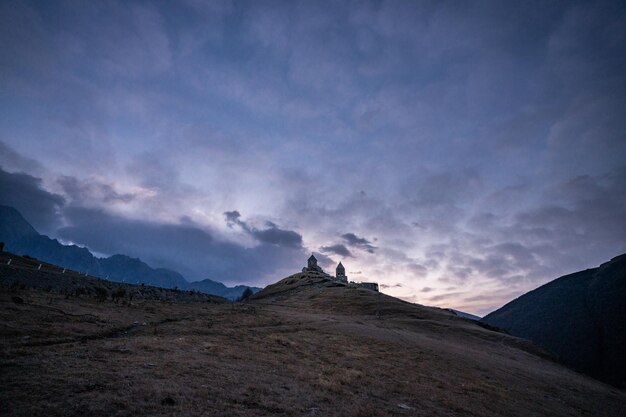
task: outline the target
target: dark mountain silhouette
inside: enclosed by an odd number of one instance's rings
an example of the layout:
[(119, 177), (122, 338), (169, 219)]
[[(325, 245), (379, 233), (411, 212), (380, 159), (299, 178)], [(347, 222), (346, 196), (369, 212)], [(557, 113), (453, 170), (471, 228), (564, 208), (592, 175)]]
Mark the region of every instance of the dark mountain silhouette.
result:
[(218, 295), (232, 300), (236, 300), (244, 293), (247, 288), (250, 288), (254, 293), (261, 289), (257, 287), (250, 287), (243, 285), (239, 285), (232, 287), (227, 287), (222, 283), (208, 279), (204, 279), (206, 280), (192, 282), (188, 284), (188, 288), (205, 293)]
[(82, 272), (87, 272), (94, 276), (105, 276), (98, 260), (88, 249), (72, 245), (63, 245), (59, 241), (40, 234), (30, 225), (16, 209), (8, 206), (0, 206), (0, 240), (5, 243), (5, 250), (20, 254), (32, 256), (50, 263), (69, 268)]
[(117, 254), (107, 258), (103, 258), (99, 259), (102, 270), (108, 279), (130, 283), (146, 283), (146, 277), (149, 277), (149, 284), (152, 285), (167, 288), (176, 288), (185, 289), (189, 284), (185, 278), (177, 272), (162, 268), (154, 269), (139, 259)]
[(626, 387), (626, 254), (614, 258), (599, 267), (582, 271), (561, 277), (530, 292), (523, 295), (483, 318), (484, 322), (504, 329), (513, 335), (528, 339), (556, 354), (562, 361), (575, 369), (603, 380), (619, 387)]
[(162, 268), (153, 268), (139, 259), (119, 254), (106, 258), (97, 258), (86, 248), (73, 245), (64, 245), (57, 240), (38, 233), (16, 209), (8, 206), (0, 206), (0, 241), (5, 242), (5, 250), (18, 254), (31, 256), (46, 262), (114, 281), (138, 284), (142, 283), (165, 288), (174, 288), (195, 290), (232, 299), (239, 297), (247, 287), (242, 285), (234, 287), (228, 287), (221, 283), (207, 279), (196, 282), (189, 282), (178, 272)]
[(72, 297), (95, 300), (102, 302), (109, 300), (116, 303), (121, 302), (127, 303), (145, 301), (194, 302), (192, 301), (223, 303), (228, 303), (225, 298), (196, 291), (169, 289), (143, 284), (139, 285), (125, 282), (117, 282), (86, 275), (30, 257), (26, 257), (5, 251), (0, 253), (0, 293), (4, 291), (13, 292), (28, 289), (27, 292), (40, 291), (50, 295), (65, 296), (67, 300)]

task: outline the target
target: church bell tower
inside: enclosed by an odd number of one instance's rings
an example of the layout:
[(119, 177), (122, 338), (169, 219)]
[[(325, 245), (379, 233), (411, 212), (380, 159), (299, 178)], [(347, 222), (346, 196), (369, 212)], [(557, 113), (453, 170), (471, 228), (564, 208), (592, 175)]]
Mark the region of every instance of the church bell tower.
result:
[(345, 274), (345, 269), (341, 262), (340, 261), (336, 268), (336, 278), (342, 281), (347, 282), (348, 280), (347, 276)]

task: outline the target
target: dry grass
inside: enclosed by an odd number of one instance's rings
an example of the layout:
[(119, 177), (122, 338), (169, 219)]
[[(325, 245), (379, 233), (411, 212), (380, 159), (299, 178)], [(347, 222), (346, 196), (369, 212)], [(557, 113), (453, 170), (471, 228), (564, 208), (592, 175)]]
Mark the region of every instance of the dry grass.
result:
[(485, 329), (438, 309), (415, 306), (368, 290), (329, 286), (326, 281), (309, 282), (307, 277), (297, 276), (304, 286), (292, 281), (287, 292), (277, 286), (245, 304), (173, 303), (143, 300), (124, 305), (79, 298), (70, 299), (37, 291), (20, 291), (25, 304), (15, 304), (6, 289), (0, 295), (1, 334), (0, 387), (0, 414), (19, 416), (125, 416), (134, 415), (245, 416), (285, 415), (290, 416), (623, 416), (626, 408), (626, 394), (576, 373), (536, 354), (540, 352), (523, 341)]

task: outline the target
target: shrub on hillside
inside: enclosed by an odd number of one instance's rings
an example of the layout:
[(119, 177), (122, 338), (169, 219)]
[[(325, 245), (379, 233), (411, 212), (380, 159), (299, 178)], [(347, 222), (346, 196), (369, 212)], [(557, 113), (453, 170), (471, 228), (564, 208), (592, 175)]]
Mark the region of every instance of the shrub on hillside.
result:
[(112, 294), (112, 297), (113, 301), (117, 301), (119, 299), (123, 299), (126, 295), (126, 290), (124, 287), (120, 286), (119, 288), (115, 290)]
[(108, 291), (106, 288), (97, 286), (97, 287), (94, 288), (95, 292), (95, 296), (98, 301), (104, 301), (107, 299), (108, 295)]

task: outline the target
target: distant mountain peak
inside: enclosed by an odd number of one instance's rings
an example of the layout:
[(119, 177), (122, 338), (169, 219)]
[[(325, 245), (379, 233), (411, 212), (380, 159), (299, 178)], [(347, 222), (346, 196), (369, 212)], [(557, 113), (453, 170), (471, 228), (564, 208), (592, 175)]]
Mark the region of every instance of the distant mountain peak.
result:
[(20, 239), (24, 237), (30, 237), (40, 235), (15, 208), (8, 206), (0, 205), (0, 238), (5, 240), (5, 242)]

